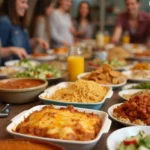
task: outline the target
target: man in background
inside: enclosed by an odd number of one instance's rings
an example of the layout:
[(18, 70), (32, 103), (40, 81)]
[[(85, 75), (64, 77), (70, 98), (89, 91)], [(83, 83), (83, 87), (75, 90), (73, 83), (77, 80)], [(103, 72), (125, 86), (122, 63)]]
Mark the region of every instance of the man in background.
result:
[(140, 0), (125, 0), (126, 7), (126, 11), (123, 13), (119, 15), (116, 21), (116, 25), (113, 36), (112, 37), (112, 42), (114, 43), (118, 43), (121, 37), (125, 32), (129, 34), (130, 38), (130, 42), (132, 43), (149, 44), (148, 41), (150, 42), (150, 14), (143, 12), (140, 11)]

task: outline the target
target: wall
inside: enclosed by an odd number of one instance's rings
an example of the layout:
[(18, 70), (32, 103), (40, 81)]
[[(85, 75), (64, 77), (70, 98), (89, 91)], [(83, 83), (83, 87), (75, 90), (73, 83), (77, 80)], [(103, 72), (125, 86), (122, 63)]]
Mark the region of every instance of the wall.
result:
[[(124, 0), (107, 0), (107, 4), (106, 2), (107, 6), (111, 4), (113, 4), (117, 6), (122, 10), (123, 10), (125, 9), (124, 4)], [(141, 10), (145, 10), (144, 11), (150, 12), (150, 7), (149, 3), (150, 5), (150, 0), (141, 0)]]

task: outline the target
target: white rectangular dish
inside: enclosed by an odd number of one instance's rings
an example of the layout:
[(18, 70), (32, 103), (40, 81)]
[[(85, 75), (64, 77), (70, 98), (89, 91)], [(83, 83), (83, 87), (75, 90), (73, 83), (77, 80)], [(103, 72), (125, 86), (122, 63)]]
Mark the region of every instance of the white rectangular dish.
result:
[[(75, 108), (80, 112), (93, 113), (98, 115), (102, 120), (102, 127), (97, 136), (94, 140), (88, 141), (81, 141), (63, 140), (50, 138), (46, 138), (42, 137), (28, 135), (22, 134), (15, 132), (14, 131), (19, 123), (21, 122), (32, 113), (32, 112), (41, 110), (45, 105), (39, 105), (41, 106), (36, 106), (32, 108), (21, 113), (15, 117), (10, 121), (12, 121), (7, 127), (7, 132), (11, 134), (13, 136), (17, 138), (23, 138), (34, 139), (42, 141), (53, 142), (58, 144), (62, 146), (68, 150), (89, 150), (93, 149), (96, 144), (104, 133), (108, 133), (109, 130), (111, 125), (111, 121), (112, 120), (108, 119), (108, 114), (102, 111), (93, 110), (80, 108)], [(53, 106), (57, 109), (64, 106)]]
[(56, 90), (67, 87), (68, 84), (72, 82), (63, 82), (61, 83), (60, 83), (55, 86), (49, 88), (44, 91), (44, 93), (40, 94), (39, 97), (44, 103), (45, 104), (61, 105), (62, 106), (72, 105), (76, 107), (84, 108), (93, 109), (99, 110), (102, 106), (106, 99), (111, 98), (113, 94), (113, 92), (112, 88), (109, 88), (109, 90), (101, 102), (95, 103), (89, 103), (73, 102), (68, 102), (56, 100), (45, 99), (47, 98), (44, 98), (48, 96), (49, 98), (54, 92), (55, 94)]

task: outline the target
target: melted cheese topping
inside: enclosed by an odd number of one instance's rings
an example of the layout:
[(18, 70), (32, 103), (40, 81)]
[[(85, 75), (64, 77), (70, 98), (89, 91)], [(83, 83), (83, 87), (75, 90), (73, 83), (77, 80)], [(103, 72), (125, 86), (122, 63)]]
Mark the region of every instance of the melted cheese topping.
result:
[(79, 112), (75, 109), (72, 107), (57, 109), (52, 106), (46, 106), (40, 111), (38, 111), (34, 112), (30, 115), (22, 122), (17, 126), (16, 131), (20, 133), (34, 135), (38, 136), (54, 138), (58, 139), (75, 140), (86, 141), (94, 139), (97, 135), (101, 127), (102, 122), (98, 115), (85, 113), (83, 112)]

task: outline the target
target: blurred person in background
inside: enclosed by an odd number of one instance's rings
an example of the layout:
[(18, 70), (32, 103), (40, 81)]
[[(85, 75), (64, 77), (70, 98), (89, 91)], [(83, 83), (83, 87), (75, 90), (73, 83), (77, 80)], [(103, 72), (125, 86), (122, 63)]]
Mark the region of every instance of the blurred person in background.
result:
[[(29, 39), (28, 33), (26, 29), (26, 23), (27, 25), (26, 18), (26, 13), (29, 6), (28, 5), (28, 0), (4, 0), (0, 8), (0, 37), (3, 49), (2, 51), (6, 50), (7, 51), (14, 53), (14, 50), (16, 54), (19, 53), (18, 57), (19, 56), (24, 57), (25, 51), (27, 52), (25, 53), (31, 54), (32, 52), (32, 48), (36, 47), (38, 43), (42, 48), (48, 49), (49, 47), (48, 43), (43, 40), (39, 38), (37, 38)], [(11, 58), (10, 57), (3, 60), (2, 59), (2, 63), (3, 65), (4, 61), (8, 60)], [(10, 59), (18, 59), (18, 58), (14, 56)]]
[(74, 39), (75, 27), (74, 29), (70, 13), (70, 9), (72, 5), (72, 0), (58, 0), (58, 4), (57, 8), (53, 13), (50, 20), (51, 35), (52, 43), (54, 48), (59, 47), (65, 46), (69, 46), (73, 44), (74, 43)]
[(94, 26), (93, 26), (90, 13), (91, 13), (91, 8), (90, 4), (86, 1), (84, 1), (79, 4), (79, 5), (77, 17), (75, 21), (76, 33), (77, 38), (82, 39), (89, 39), (93, 38), (94, 28)]
[(50, 28), (49, 17), (50, 17), (52, 13), (54, 8), (54, 4), (53, 0), (38, 0), (36, 4), (31, 23), (31, 37), (39, 37), (43, 39), (49, 43), (49, 45), (51, 40)]
[(149, 39), (150, 35), (150, 16), (148, 13), (142, 12), (140, 10), (140, 0), (125, 0), (126, 8), (126, 12), (123, 13), (119, 15), (116, 21), (116, 25), (112, 39), (112, 42), (117, 43), (118, 43), (121, 37), (121, 36), (124, 32), (128, 32), (130, 37), (130, 42), (133, 43), (149, 44), (147, 40)]

